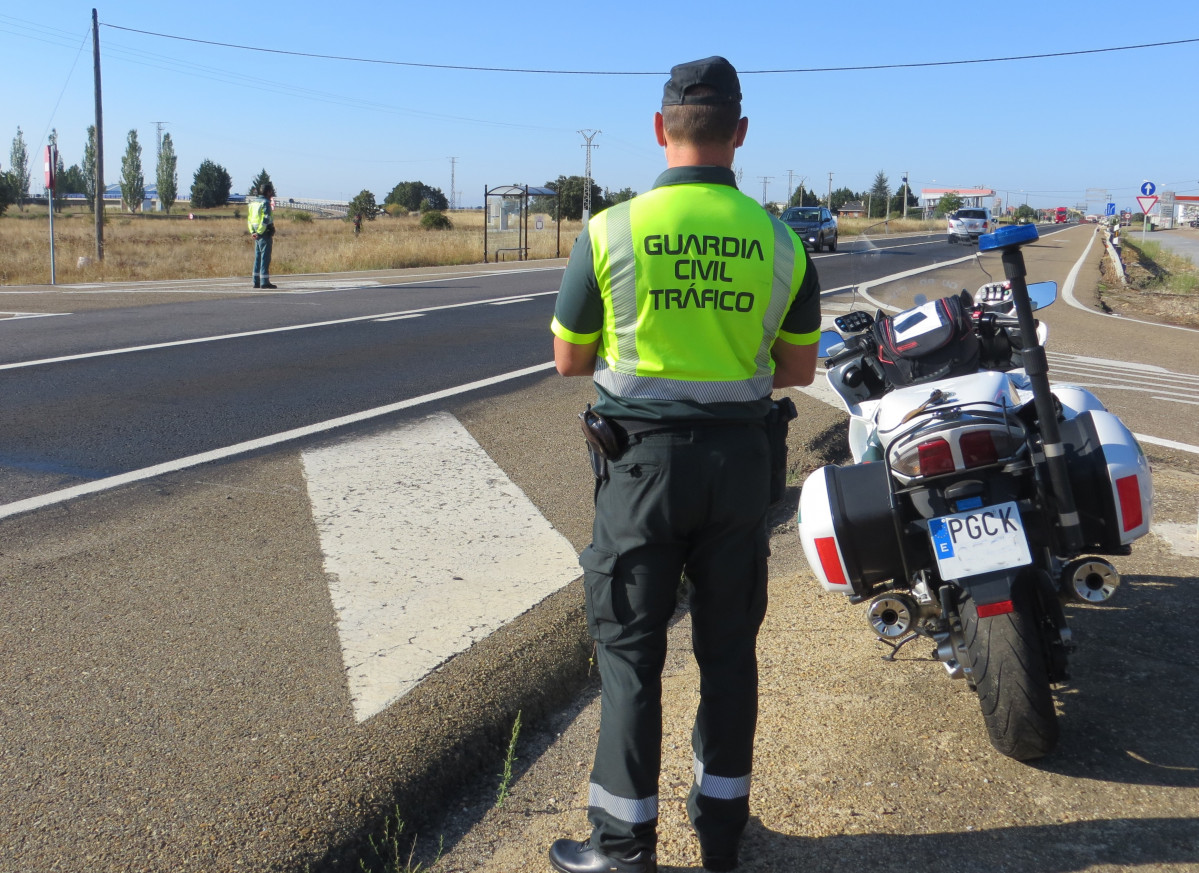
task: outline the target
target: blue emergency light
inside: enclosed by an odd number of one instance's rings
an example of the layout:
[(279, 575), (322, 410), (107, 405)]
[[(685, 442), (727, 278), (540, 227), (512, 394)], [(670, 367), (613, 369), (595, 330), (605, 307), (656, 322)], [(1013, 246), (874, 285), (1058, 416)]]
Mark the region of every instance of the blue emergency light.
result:
[(979, 237), (979, 251), (988, 251), (1021, 245), (1039, 239), (1039, 234), (1034, 224), (1026, 224), (1024, 225), (1011, 225), (1003, 227), (996, 231)]

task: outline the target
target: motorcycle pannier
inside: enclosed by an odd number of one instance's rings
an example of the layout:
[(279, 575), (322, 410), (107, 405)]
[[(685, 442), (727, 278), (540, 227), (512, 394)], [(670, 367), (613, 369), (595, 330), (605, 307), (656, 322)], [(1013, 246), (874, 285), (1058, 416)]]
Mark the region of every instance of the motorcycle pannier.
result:
[(964, 291), (961, 296), (942, 298), (895, 315), (878, 318), (873, 328), (878, 347), (878, 356), (891, 385), (901, 387), (972, 373), (977, 371), (980, 351), (970, 312), (973, 299)]
[(1066, 450), (1068, 474), (1080, 520), (1086, 548), (1104, 554), (1126, 554), (1130, 543), (1148, 532), (1151, 522), (1153, 488), (1149, 464), (1132, 434), (1115, 415), (1103, 410), (1089, 410), (1060, 423), (1061, 438)]
[(903, 576), (904, 569), (892, 511), (887, 465), (880, 462), (839, 467), (830, 465), (819, 468), (809, 475), (801, 491), (799, 524), (801, 539), (808, 562), (825, 590), (865, 595), (874, 584)]

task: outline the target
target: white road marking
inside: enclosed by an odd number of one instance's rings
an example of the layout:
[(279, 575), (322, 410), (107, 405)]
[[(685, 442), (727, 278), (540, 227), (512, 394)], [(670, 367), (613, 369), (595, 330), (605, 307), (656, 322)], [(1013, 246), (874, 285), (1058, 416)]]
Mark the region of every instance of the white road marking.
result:
[(419, 318), (423, 317), (424, 313), (414, 313), (412, 314), (408, 314), (386, 317), (375, 319), (378, 322), (387, 322)]
[[(196, 344), (280, 333), (359, 322), (373, 321), (395, 316), (410, 315), (489, 304), (512, 298), (496, 298), (428, 307), (403, 312), (381, 313), (313, 323), (309, 323), (228, 334), (105, 350), (37, 360), (0, 364), (0, 371), (114, 355), (161, 349)], [(558, 291), (548, 291), (521, 296), (522, 299), (541, 296), (556, 295)]]
[(285, 442), (326, 432), (341, 427), (372, 419), (398, 411), (548, 370), (554, 367), (553, 361), (541, 364), (376, 408), (178, 459), (7, 504), (0, 505), (0, 519), (59, 504), (78, 497), (103, 491), (280, 444)]
[(1068, 305), (1093, 315), (1118, 319), (1129, 322), (1190, 332), (1199, 332), (1195, 329), (1182, 326), (1151, 322), (1138, 319), (1126, 318), (1117, 314), (1101, 312), (1086, 306), (1077, 300), (1073, 292), (1077, 277), (1091, 250), (1098, 234), (1092, 234), (1090, 239), (1081, 256), (1075, 263), (1069, 273), (1062, 289), (1062, 295)]
[(501, 627), (580, 575), (576, 552), (454, 417), (439, 413), (383, 434), (304, 452), (302, 456), (314, 517), (319, 531), (355, 718), (362, 722), (387, 708), (443, 662)]

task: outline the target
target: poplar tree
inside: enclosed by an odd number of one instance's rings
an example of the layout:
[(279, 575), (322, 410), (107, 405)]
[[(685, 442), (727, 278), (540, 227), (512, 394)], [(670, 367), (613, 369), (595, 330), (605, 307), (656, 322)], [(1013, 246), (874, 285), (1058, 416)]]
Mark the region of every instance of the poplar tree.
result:
[(163, 137), (156, 172), (156, 182), (158, 198), (164, 211), (169, 214), (177, 196), (177, 158), (170, 134), (166, 133)]
[(23, 212), (24, 204), (24, 199), (29, 197), (30, 176), (28, 151), (21, 129), (18, 125), (17, 133), (12, 143), (10, 154), (10, 172), (15, 183), (15, 198), (19, 209)]
[(138, 141), (136, 129), (131, 129), (128, 134), (126, 151), (122, 159), (121, 178), (120, 187), (123, 201), (130, 212), (136, 212), (143, 201), (145, 193), (145, 186), (141, 160), (141, 154), (142, 150)]
[(84, 187), (83, 192), (87, 198), (89, 211), (94, 213), (97, 178), (96, 153), (96, 129), (94, 125), (89, 125), (87, 129), (87, 139), (84, 150), (82, 170), (84, 181)]

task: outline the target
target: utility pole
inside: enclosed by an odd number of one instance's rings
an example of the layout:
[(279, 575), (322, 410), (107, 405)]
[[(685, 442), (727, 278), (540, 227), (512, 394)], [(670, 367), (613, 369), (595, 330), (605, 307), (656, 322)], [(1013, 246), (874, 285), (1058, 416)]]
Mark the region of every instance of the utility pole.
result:
[(97, 10), (93, 8), (92, 13), (93, 54), (94, 74), (95, 136), (95, 169), (96, 199), (94, 212), (95, 224), (95, 249), (97, 261), (102, 262), (104, 258), (103, 243), (104, 200), (103, 159), (103, 142), (101, 84), (101, 76)]
[(789, 202), (794, 193), (794, 186), (793, 182), (794, 174), (794, 170), (788, 169), (788, 177), (787, 200)]
[(162, 150), (163, 128), (169, 122), (159, 121), (154, 122), (156, 127), (157, 137), (157, 144), (156, 159), (160, 161), (161, 159)]
[(903, 214), (903, 218), (907, 219), (907, 214), (909, 194), (909, 184), (908, 179), (909, 175), (909, 171), (904, 171), (903, 177), (904, 191)]
[[(585, 140), (583, 147), (586, 151), (582, 221), (585, 229), (588, 223), (591, 211), (591, 149), (599, 146), (593, 143), (593, 139), (603, 131), (586, 129), (577, 131)], [(561, 207), (559, 203), (559, 219), (561, 216)]]
[(833, 175), (834, 175), (832, 171), (829, 172), (828, 194), (826, 202), (826, 207), (831, 210), (831, 188)]
[(762, 202), (762, 206), (766, 208), (767, 202), (767, 186), (770, 181), (772, 181), (773, 177), (760, 176), (759, 179), (763, 185)]
[(449, 157), (448, 159), (451, 163), (451, 179), (449, 205), (450, 211), (454, 211), (456, 207), (455, 174), (457, 157)]

